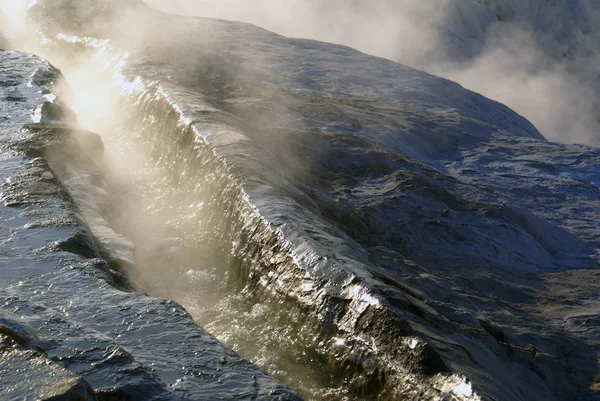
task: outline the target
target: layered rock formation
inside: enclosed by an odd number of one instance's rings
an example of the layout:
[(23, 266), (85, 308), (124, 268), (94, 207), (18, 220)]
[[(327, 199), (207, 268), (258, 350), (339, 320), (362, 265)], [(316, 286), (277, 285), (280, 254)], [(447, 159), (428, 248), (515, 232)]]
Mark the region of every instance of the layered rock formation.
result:
[[(150, 298), (134, 289), (118, 270), (121, 262), (109, 259), (114, 245), (121, 238), (106, 226), (99, 232), (100, 225), (81, 220), (96, 211), (98, 220), (111, 201), (105, 193), (101, 168), (103, 149), (99, 136), (76, 128), (73, 114), (56, 98), (62, 78), (59, 71), (41, 58), (17, 52), (0, 52), (0, 173), (2, 184), (0, 263), (0, 396), (3, 400), (35, 399), (44, 400), (117, 400), (245, 399), (296, 400), (296, 395), (222, 345), (195, 324), (184, 310), (173, 302)], [(75, 208), (72, 199), (80, 189), (86, 191), (92, 204)]]
[[(311, 41), (288, 39), (242, 23), (168, 16), (148, 9), (137, 2), (90, 2), (40, 2), (30, 10), (36, 28), (40, 28), (46, 57), (70, 61), (75, 53), (92, 74), (101, 71), (114, 79), (122, 135), (113, 152), (130, 138), (134, 147), (147, 147), (153, 164), (161, 168), (178, 200), (165, 206), (144, 203), (145, 192), (128, 208), (111, 210), (113, 224), (144, 217), (142, 205), (168, 217), (155, 226), (157, 235), (122, 225), (121, 230), (137, 247), (138, 279), (153, 288), (188, 280), (188, 272), (201, 271), (204, 257), (237, 286), (243, 294), (257, 295), (268, 309), (277, 305), (310, 327), (303, 335), (347, 381), (348, 392), (359, 399), (457, 400), (598, 400), (598, 341), (595, 327), (598, 231), (600, 154), (596, 148), (548, 143), (532, 124), (503, 105), (468, 91), (458, 85), (390, 61), (368, 56), (348, 48)], [(181, 227), (188, 224), (195, 229), (194, 242), (186, 248)], [(155, 314), (159, 320), (169, 313), (161, 309)]]

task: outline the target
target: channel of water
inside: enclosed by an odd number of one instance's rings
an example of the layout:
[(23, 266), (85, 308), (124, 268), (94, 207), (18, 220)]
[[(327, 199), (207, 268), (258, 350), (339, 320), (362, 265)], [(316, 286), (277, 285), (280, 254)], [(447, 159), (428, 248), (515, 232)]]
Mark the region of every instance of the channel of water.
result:
[[(155, 107), (153, 95), (137, 97), (131, 83), (123, 81), (117, 70), (125, 61), (116, 59), (113, 53), (101, 47), (107, 44), (100, 42), (94, 45), (90, 64), (84, 56), (76, 59), (59, 57), (56, 64), (62, 69), (68, 83), (68, 104), (77, 114), (82, 127), (101, 134), (105, 147), (106, 174), (113, 199), (113, 208), (109, 212), (109, 220), (116, 230), (135, 245), (135, 265), (124, 272), (151, 296), (174, 300), (185, 307), (197, 323), (234, 350), (301, 394), (308, 401), (377, 399), (378, 380), (355, 369), (346, 360), (345, 340), (330, 333), (323, 333), (321, 326), (291, 300), (271, 296), (261, 288), (260, 279), (254, 273), (238, 269), (239, 255), (233, 257), (237, 243), (229, 243), (222, 233), (235, 228), (221, 226), (232, 222), (231, 211), (225, 205), (215, 205), (214, 191), (220, 191), (223, 199), (236, 196), (235, 182), (223, 183), (209, 165), (197, 170), (198, 160), (170, 160), (163, 146), (187, 146), (174, 136), (179, 128), (170, 111)], [(215, 174), (213, 179), (199, 178), (197, 186), (190, 185), (195, 176)], [(331, 354), (332, 349), (340, 348), (339, 354)]]

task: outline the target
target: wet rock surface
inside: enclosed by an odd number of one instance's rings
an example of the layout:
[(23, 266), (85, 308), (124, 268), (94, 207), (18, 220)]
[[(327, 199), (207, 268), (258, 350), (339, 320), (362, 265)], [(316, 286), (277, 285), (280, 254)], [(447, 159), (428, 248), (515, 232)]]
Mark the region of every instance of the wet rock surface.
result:
[[(121, 90), (121, 109), (129, 124), (125, 131), (139, 133), (155, 161), (170, 173), (183, 207), (194, 206), (195, 245), (230, 270), (227, 278), (249, 293), (283, 302), (305, 318), (325, 355), (332, 355), (337, 369), (359, 378), (353, 390), (363, 398), (422, 400), (452, 399), (467, 400), (599, 400), (596, 298), (600, 161), (597, 148), (547, 143), (530, 123), (503, 106), (461, 88), (456, 84), (339, 46), (284, 38), (245, 24), (173, 17), (140, 8), (134, 12), (138, 29), (134, 41), (118, 37), (123, 27), (106, 32), (93, 22), (97, 3), (78, 2), (81, 18), (73, 28), (65, 23), (76, 15), (56, 3), (39, 2), (31, 11), (43, 27), (49, 54), (69, 54), (76, 51), (100, 52), (114, 62), (115, 86)], [(168, 256), (185, 259), (175, 234), (183, 222), (174, 219), (167, 228), (156, 233), (160, 247), (137, 255), (148, 276), (179, 272), (159, 267)], [(110, 2), (101, 6), (101, 20), (133, 18), (128, 12), (115, 12)], [(152, 242), (147, 230), (133, 243)], [(109, 43), (85, 36), (113, 39)], [(183, 282), (189, 269), (180, 270)]]
[(0, 312), (0, 375), (2, 379), (0, 390), (5, 399), (26, 399), (66, 401), (98, 401), (96, 395), (90, 385), (81, 377), (61, 367), (47, 358), (43, 347), (33, 328), (21, 322), (19, 317), (9, 312)]
[[(187, 312), (174, 302), (154, 299), (131, 289), (130, 283), (105, 260), (101, 258), (103, 242), (93, 240), (96, 228), (84, 223), (82, 217), (89, 213), (99, 213), (106, 198), (96, 196), (94, 204), (84, 204), (85, 198), (77, 197), (76, 189), (96, 187), (102, 189), (102, 176), (97, 166), (102, 156), (102, 142), (95, 134), (80, 130), (73, 125), (72, 113), (49, 93), (62, 76), (44, 59), (18, 52), (0, 52), (0, 179), (3, 183), (0, 210), (0, 389), (2, 400), (32, 399), (64, 401), (75, 400), (215, 400), (243, 399), (296, 400), (297, 396), (254, 366), (227, 349), (193, 322)], [(36, 108), (45, 102), (51, 102), (51, 119), (32, 124)], [(22, 100), (14, 101), (17, 92)], [(76, 208), (72, 199), (79, 200)]]

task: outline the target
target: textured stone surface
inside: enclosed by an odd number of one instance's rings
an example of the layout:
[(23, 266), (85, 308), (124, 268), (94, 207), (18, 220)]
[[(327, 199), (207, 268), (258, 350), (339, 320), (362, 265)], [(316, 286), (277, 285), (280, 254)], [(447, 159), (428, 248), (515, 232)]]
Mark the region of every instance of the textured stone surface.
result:
[(14, 400), (33, 399), (46, 401), (98, 401), (97, 397), (90, 385), (81, 377), (65, 369), (48, 359), (38, 337), (35, 333), (34, 329), (20, 322), (17, 316), (0, 310), (0, 393), (5, 400)]
[[(120, 148), (130, 140), (129, 154), (143, 148), (150, 154), (147, 166), (160, 166), (160, 179), (141, 185), (140, 193), (117, 211), (117, 221), (144, 220), (149, 210), (158, 223), (144, 222), (140, 231), (130, 227), (128, 237), (139, 246), (140, 278), (157, 293), (172, 285), (171, 295), (193, 308), (197, 288), (189, 283), (190, 272), (202, 274), (202, 257), (219, 270), (213, 283), (230, 280), (243, 289), (242, 294), (260, 294), (309, 327), (301, 340), (316, 343), (327, 360), (346, 374), (360, 396), (418, 400), (457, 399), (532, 400), (598, 400), (598, 346), (593, 325), (598, 304), (595, 294), (598, 232), (593, 216), (598, 214), (598, 149), (582, 146), (562, 146), (547, 142), (534, 127), (509, 109), (446, 81), (389, 61), (371, 57), (343, 47), (280, 37), (252, 26), (224, 21), (170, 17), (141, 8), (135, 10), (136, 35), (120, 37), (133, 15), (96, 3), (77, 2), (81, 18), (72, 25), (73, 9), (39, 1), (33, 10), (42, 26), (49, 57), (85, 51), (114, 77), (125, 122), (112, 150), (126, 159)], [(97, 13), (105, 21), (118, 16), (114, 29), (107, 31), (90, 22)], [(298, 339), (293, 335), (277, 338), (284, 346)], [(157, 185), (165, 194), (152, 195)], [(194, 244), (186, 247), (187, 234)]]
[[(101, 140), (96, 135), (73, 127), (72, 113), (49, 93), (60, 78), (60, 73), (45, 60), (24, 53), (0, 52), (0, 179), (2, 186), (0, 213), (0, 338), (1, 399), (82, 400), (175, 400), (188, 399), (201, 400), (234, 399), (296, 400), (297, 396), (254, 366), (226, 348), (194, 323), (185, 310), (173, 302), (150, 298), (134, 290), (121, 273), (110, 269), (106, 261), (98, 257), (108, 239), (117, 242), (122, 238), (105, 226), (99, 241), (101, 250), (92, 239), (98, 227), (85, 227), (81, 218), (87, 211), (101, 214), (109, 201), (103, 191), (102, 173), (98, 167), (103, 152)], [(75, 209), (72, 198), (78, 196), (77, 191), (95, 188), (93, 204)], [(34, 125), (36, 108), (44, 102), (52, 102), (52, 118)], [(124, 267), (114, 262), (111, 267)]]

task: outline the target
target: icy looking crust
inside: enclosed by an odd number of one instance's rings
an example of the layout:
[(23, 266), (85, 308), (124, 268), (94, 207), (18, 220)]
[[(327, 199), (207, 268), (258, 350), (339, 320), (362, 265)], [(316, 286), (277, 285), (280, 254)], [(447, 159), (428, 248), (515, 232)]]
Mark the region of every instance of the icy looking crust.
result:
[[(100, 190), (104, 185), (100, 167), (103, 149), (98, 135), (77, 129), (72, 114), (51, 91), (59, 93), (60, 72), (43, 59), (18, 52), (0, 52), (0, 175), (1, 187), (0, 226), (2, 233), (0, 249), (0, 398), (6, 401), (28, 399), (62, 401), (72, 400), (93, 401), (124, 399), (144, 401), (153, 400), (299, 400), (297, 396), (254, 366), (227, 349), (195, 324), (184, 309), (173, 302), (149, 298), (142, 293), (134, 292), (123, 276), (110, 268), (120, 267), (114, 260), (106, 261), (106, 242), (96, 236), (96, 227), (83, 227), (80, 217), (94, 210), (100, 212), (111, 200), (94, 192), (95, 205), (85, 205), (75, 190), (83, 188)], [(79, 208), (73, 207), (72, 196)]]
[[(466, 90), (453, 83), (386, 60), (368, 56), (348, 48), (311, 41), (287, 39), (249, 25), (215, 20), (173, 17), (149, 10), (136, 2), (88, 2), (41, 1), (29, 11), (41, 30), (49, 56), (85, 55), (113, 75), (121, 111), (133, 132), (151, 149), (155, 162), (168, 170), (188, 205), (202, 205), (197, 222), (197, 247), (217, 254), (232, 278), (253, 293), (285, 303), (291, 315), (295, 307), (316, 329), (315, 337), (341, 371), (368, 378), (354, 391), (365, 399), (440, 400), (598, 400), (598, 318), (597, 271), (600, 154), (597, 148), (551, 144), (527, 121), (504, 106)], [(145, 255), (146, 263), (171, 255), (164, 248)], [(126, 35), (128, 26), (135, 25), (135, 35)], [(112, 20), (109, 31), (101, 28)]]

